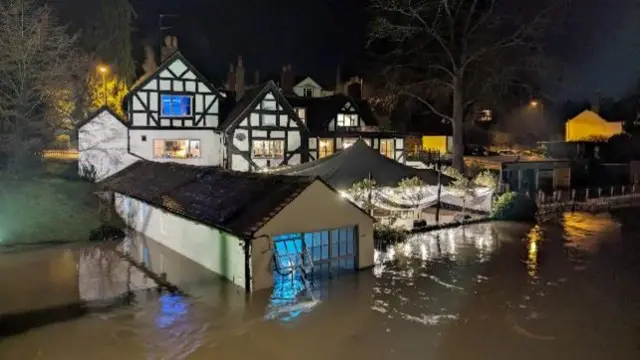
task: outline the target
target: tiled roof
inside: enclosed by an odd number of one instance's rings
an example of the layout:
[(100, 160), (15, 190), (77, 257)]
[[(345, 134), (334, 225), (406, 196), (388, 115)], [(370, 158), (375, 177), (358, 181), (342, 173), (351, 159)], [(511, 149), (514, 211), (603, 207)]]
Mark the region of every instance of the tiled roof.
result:
[(350, 103), (353, 105), (362, 118), (366, 125), (371, 126), (377, 125), (377, 121), (373, 115), (370, 105), (366, 101), (356, 99), (340, 94), (318, 98), (311, 98), (292, 96), (286, 98), (293, 107), (305, 107), (307, 114), (307, 125), (311, 131), (320, 131), (327, 130), (329, 122), (336, 117), (345, 104)]
[(196, 221), (231, 233), (241, 237), (247, 237), (257, 231), (310, 185), (316, 179), (311, 177), (272, 175), (230, 171), (215, 167), (207, 167), (146, 161), (139, 161), (99, 183), (102, 189), (116, 192), (145, 202), (151, 205)]
[[(268, 81), (267, 83), (247, 89), (240, 100), (239, 100), (225, 113), (221, 113), (221, 118), (225, 119), (220, 126), (220, 130), (228, 130), (234, 127), (240, 121), (248, 116), (250, 112), (254, 109), (263, 98), (270, 91), (278, 98), (284, 112), (288, 113), (293, 117), (297, 117), (290, 104), (273, 81)], [(229, 100), (227, 102), (229, 103), (233, 100)], [(305, 126), (301, 122), (301, 126)]]

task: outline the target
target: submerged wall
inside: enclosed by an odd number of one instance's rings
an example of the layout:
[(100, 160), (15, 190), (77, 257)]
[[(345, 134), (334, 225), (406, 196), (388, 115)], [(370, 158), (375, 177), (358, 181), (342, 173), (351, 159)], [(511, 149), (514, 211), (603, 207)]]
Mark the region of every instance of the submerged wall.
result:
[(195, 222), (181, 217), (139, 201), (120, 194), (115, 194), (115, 206), (117, 214), (122, 218), (129, 227), (151, 238), (159, 243), (216, 273), (228, 279), (238, 286), (245, 287), (245, 262), (244, 241), (228, 233)]

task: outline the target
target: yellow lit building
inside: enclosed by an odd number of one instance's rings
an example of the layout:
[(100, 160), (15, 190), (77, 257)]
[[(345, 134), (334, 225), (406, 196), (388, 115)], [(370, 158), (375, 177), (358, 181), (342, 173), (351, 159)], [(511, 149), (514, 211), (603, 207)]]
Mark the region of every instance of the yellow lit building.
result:
[(423, 135), (421, 141), (422, 149), (429, 151), (437, 151), (443, 154), (451, 153), (453, 144), (451, 136), (443, 135)]
[(623, 132), (623, 122), (610, 122), (604, 119), (594, 112), (590, 110), (586, 110), (575, 117), (567, 121), (565, 125), (565, 141), (569, 142), (582, 141), (590, 141), (596, 139), (606, 140), (615, 135)]

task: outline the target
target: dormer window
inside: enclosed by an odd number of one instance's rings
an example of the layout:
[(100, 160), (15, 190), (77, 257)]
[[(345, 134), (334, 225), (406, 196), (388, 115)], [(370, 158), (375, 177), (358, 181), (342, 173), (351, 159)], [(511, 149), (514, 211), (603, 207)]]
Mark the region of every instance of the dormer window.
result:
[(306, 124), (307, 117), (306, 116), (306, 108), (301, 107), (297, 107), (296, 109), (295, 107), (295, 112), (302, 122)]
[(188, 117), (192, 116), (193, 107), (192, 104), (193, 99), (192, 96), (186, 95), (162, 94), (161, 97), (161, 117)]
[(303, 89), (304, 95), (304, 97), (310, 98), (313, 97), (313, 89), (311, 88), (305, 88)]
[(346, 127), (350, 128), (357, 127), (359, 126), (358, 115), (359, 114), (347, 114), (339, 113), (337, 119), (337, 126), (340, 127)]

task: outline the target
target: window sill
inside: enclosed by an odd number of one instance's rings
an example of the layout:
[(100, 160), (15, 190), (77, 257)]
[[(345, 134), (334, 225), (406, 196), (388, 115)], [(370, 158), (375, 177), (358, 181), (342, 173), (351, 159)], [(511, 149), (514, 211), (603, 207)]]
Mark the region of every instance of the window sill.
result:
[(158, 117), (161, 119), (193, 119), (194, 117), (194, 115), (168, 115), (162, 114)]

